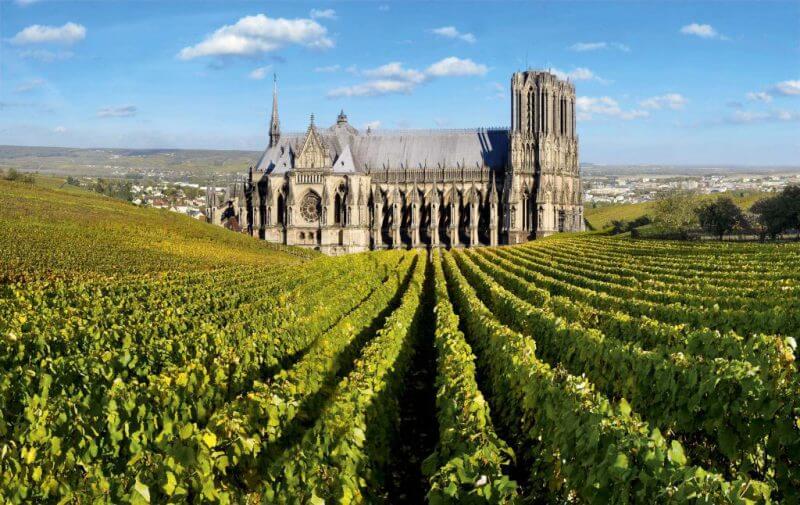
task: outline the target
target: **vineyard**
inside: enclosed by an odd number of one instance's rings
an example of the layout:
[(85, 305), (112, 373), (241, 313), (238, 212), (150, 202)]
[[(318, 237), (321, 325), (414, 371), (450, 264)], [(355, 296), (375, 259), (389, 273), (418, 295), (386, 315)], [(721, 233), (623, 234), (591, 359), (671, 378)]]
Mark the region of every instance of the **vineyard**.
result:
[[(800, 245), (686, 244), (582, 235), (555, 237), (518, 246), (451, 251), (388, 251), (346, 256), (300, 258), (287, 251), (232, 249), (231, 256), (262, 259), (229, 263), (195, 255), (186, 263), (140, 261), (114, 275), (105, 266), (129, 252), (112, 248), (96, 273), (90, 273), (92, 251), (78, 276), (54, 275), (51, 266), (38, 264), (21, 236), (2, 231), (4, 283), (0, 285), (0, 496), (3, 503), (439, 503), (797, 503), (800, 498), (800, 398), (795, 337), (800, 333)], [(79, 255), (59, 255), (66, 272)]]
[(308, 251), (271, 246), (258, 242), (165, 210), (148, 209), (69, 186), (59, 187), (64, 181), (37, 176), (35, 186), (0, 180), (0, 283), (49, 278), (99, 277), (123, 274), (146, 274), (152, 272), (206, 270), (237, 264), (290, 263), (296, 260), (298, 255), (309, 257)]

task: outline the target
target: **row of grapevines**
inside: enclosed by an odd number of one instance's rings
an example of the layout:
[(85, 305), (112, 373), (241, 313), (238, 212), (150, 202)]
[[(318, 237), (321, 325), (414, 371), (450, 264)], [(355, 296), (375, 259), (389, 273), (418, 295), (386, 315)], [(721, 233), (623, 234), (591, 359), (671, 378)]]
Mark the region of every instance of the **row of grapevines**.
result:
[(627, 297), (635, 296), (640, 299), (666, 305), (677, 304), (693, 309), (705, 310), (715, 306), (722, 310), (731, 309), (741, 312), (766, 312), (781, 303), (773, 296), (766, 299), (757, 299), (740, 296), (731, 296), (723, 297), (715, 290), (698, 293), (688, 293), (684, 291), (678, 291), (673, 288), (665, 289), (651, 289), (645, 286), (632, 287), (623, 285), (617, 282), (619, 276), (614, 273), (603, 275), (595, 271), (568, 264), (554, 262), (549, 255), (530, 248), (518, 248), (514, 250), (523, 257), (540, 265), (543, 272), (557, 272), (561, 278), (575, 285), (587, 288), (597, 292), (607, 293), (612, 296)]
[[(586, 254), (608, 255), (627, 260), (633, 259), (638, 265), (659, 267), (668, 269), (675, 273), (706, 276), (744, 278), (774, 278), (779, 275), (789, 275), (794, 279), (798, 279), (798, 273), (795, 267), (796, 261), (790, 259), (793, 250), (788, 245), (736, 244), (714, 244), (709, 248), (700, 249), (697, 244), (683, 244), (666, 241), (622, 241), (601, 237), (593, 237), (584, 244)], [(741, 254), (749, 248), (754, 248), (761, 251), (753, 255)]]
[(501, 325), (483, 303), (457, 266), (452, 256), (448, 254), (444, 263), (452, 297), (487, 373), (491, 385), (494, 410), (507, 425), (516, 427), (517, 443), (531, 460), (531, 483), (541, 483), (550, 493), (560, 493), (563, 498), (571, 501), (575, 498), (588, 503), (683, 503), (691, 500), (715, 503), (765, 502), (769, 500), (769, 488), (764, 483), (744, 478), (727, 481), (720, 475), (689, 464), (680, 443), (674, 440), (668, 442), (658, 431), (639, 419), (623, 400), (615, 407), (604, 397), (594, 392), (591, 384), (560, 369), (554, 370), (537, 358), (534, 341)]
[(646, 316), (669, 323), (690, 325), (696, 328), (706, 327), (723, 331), (732, 330), (740, 334), (761, 333), (781, 333), (792, 334), (791, 328), (800, 327), (800, 311), (791, 311), (780, 305), (761, 312), (749, 312), (735, 309), (705, 308), (687, 306), (679, 303), (667, 304), (656, 303), (630, 296), (624, 298), (593, 290), (593, 284), (560, 272), (557, 268), (548, 267), (525, 257), (514, 249), (497, 249), (498, 254), (525, 267), (532, 276), (538, 277), (537, 284), (547, 287), (552, 293), (580, 299), (599, 308), (623, 311), (631, 315)]
[[(137, 485), (135, 468), (147, 465), (163, 451), (172, 451), (171, 455), (186, 456), (182, 448), (170, 442), (197, 430), (217, 408), (281, 363), (285, 358), (298, 353), (360, 300), (359, 296), (340, 296), (350, 281), (362, 282), (367, 286), (379, 280), (393, 256), (387, 256), (375, 262), (362, 255), (342, 259), (338, 262), (342, 272), (350, 272), (350, 276), (319, 289), (312, 283), (304, 284), (272, 310), (241, 312), (237, 321), (228, 321), (224, 327), (201, 326), (197, 333), (184, 335), (181, 340), (193, 343), (185, 349), (192, 352), (181, 365), (168, 367), (155, 374), (135, 374), (133, 379), (120, 380), (119, 362), (104, 362), (101, 355), (94, 361), (76, 360), (75, 370), (87, 376), (83, 386), (69, 388), (58, 398), (49, 399), (50, 381), (36, 383), (13, 437), (14, 449), (2, 463), (3, 477), (10, 499), (20, 500), (36, 496), (102, 495), (107, 493), (117, 501)], [(146, 368), (146, 355), (136, 368)]]
[(365, 347), (347, 377), (339, 383), (328, 405), (310, 429), (305, 432), (300, 442), (278, 458), (269, 473), (264, 499), (269, 503), (328, 503), (358, 503), (379, 501), (381, 492), (382, 472), (389, 458), (391, 435), (397, 420), (397, 396), (403, 385), (403, 377), (414, 350), (414, 342), (422, 310), (421, 297), (426, 263), (421, 257), (416, 263), (412, 277), (399, 306), (390, 316), (383, 327)]
[[(562, 263), (579, 264), (600, 272), (616, 274), (620, 277), (620, 282), (635, 286), (642, 284), (656, 288), (673, 287), (692, 291), (714, 289), (718, 290), (721, 296), (738, 293), (748, 296), (768, 296), (774, 293), (774, 289), (788, 288), (793, 291), (800, 288), (796, 281), (788, 280), (779, 273), (771, 273), (774, 278), (768, 279), (763, 273), (748, 281), (743, 277), (737, 278), (729, 273), (717, 276), (708, 271), (702, 275), (696, 274), (688, 275), (684, 272), (677, 272), (671, 267), (648, 267), (634, 260), (631, 256), (623, 254), (611, 254), (599, 249), (586, 248), (583, 240), (561, 240), (559, 241), (545, 241), (536, 249), (547, 253)], [(588, 237), (584, 241), (591, 241)]]
[(64, 355), (79, 355), (98, 350), (118, 349), (124, 337), (134, 334), (138, 336), (139, 346), (152, 337), (171, 338), (195, 325), (226, 316), (229, 311), (264, 296), (295, 279), (299, 282), (303, 279), (287, 269), (267, 269), (262, 274), (254, 268), (226, 269), (217, 274), (220, 278), (206, 274), (183, 274), (155, 279), (143, 278), (114, 281), (41, 284), (17, 290), (14, 308), (0, 318), (0, 324), (10, 345), (3, 349), (0, 360), (4, 368), (34, 362), (42, 358)]
[(586, 326), (599, 329), (606, 337), (638, 344), (645, 350), (657, 349), (666, 353), (679, 352), (710, 358), (742, 359), (759, 366), (761, 372), (781, 380), (790, 374), (794, 374), (794, 338), (762, 334), (752, 335), (746, 339), (731, 331), (723, 333), (705, 328), (688, 329), (680, 325), (672, 325), (643, 316), (631, 316), (622, 312), (598, 309), (580, 300), (554, 295), (526, 280), (529, 271), (490, 251), (481, 251), (480, 255), (471, 255), (478, 265), (504, 287), (532, 305), (549, 307), (555, 314), (568, 320), (582, 321)]
[[(628, 289), (644, 290), (645, 293), (664, 293), (672, 297), (687, 295), (699, 299), (711, 297), (717, 303), (728, 306), (757, 301), (765, 305), (775, 305), (775, 288), (783, 286), (781, 281), (766, 282), (762, 279), (748, 283), (741, 280), (724, 285), (714, 282), (710, 284), (706, 279), (696, 276), (692, 278), (671, 274), (654, 275), (635, 269), (636, 265), (619, 259), (612, 261), (604, 260), (595, 256), (586, 256), (555, 245), (568, 245), (564, 241), (526, 250), (533, 256), (571, 272), (599, 281), (603, 281), (623, 286)], [(788, 288), (794, 290), (797, 286)]]
[[(241, 487), (253, 488), (257, 487), (279, 447), (277, 443), (286, 436), (298, 416), (304, 416), (315, 411), (328, 396), (325, 385), (331, 383), (355, 358), (358, 350), (381, 326), (386, 313), (396, 305), (400, 290), (409, 278), (415, 257), (406, 253), (397, 270), (360, 305), (319, 338), (293, 367), (282, 371), (268, 383), (256, 383), (253, 390), (214, 413), (205, 427), (181, 442), (195, 451), (197, 464), (185, 465), (173, 458), (164, 458), (154, 470), (141, 478), (157, 496), (178, 497), (194, 492), (208, 497), (227, 499)], [(180, 483), (173, 487), (169, 486), (170, 482)]]
[[(212, 335), (221, 329), (230, 333), (236, 323), (240, 332), (253, 322), (248, 302), (257, 302), (259, 318), (271, 317), (269, 308), (279, 301), (278, 290), (295, 286), (293, 276), (303, 280), (304, 275), (276, 275), (268, 269), (261, 284), (243, 292), (236, 289), (229, 289), (209, 298), (201, 297), (193, 307), (166, 307), (160, 311), (148, 310), (151, 291), (146, 289), (122, 293), (119, 299), (113, 296), (92, 298), (97, 301), (88, 309), (73, 314), (51, 340), (46, 336), (20, 339), (15, 361), (6, 360), (6, 373), (0, 382), (0, 396), (3, 408), (0, 417), (0, 436), (4, 435), (3, 425), (14, 425), (14, 418), (22, 415), (28, 399), (37, 396), (31, 393), (42, 389), (45, 382), (49, 399), (62, 395), (88, 399), (93, 394), (102, 394), (112, 381), (137, 379), (146, 382), (149, 376), (158, 374), (164, 366), (181, 366), (189, 360), (205, 356), (209, 350), (203, 335)], [(205, 291), (215, 295), (215, 280), (209, 276)], [(70, 335), (72, 330), (77, 338), (66, 338), (63, 346), (52, 341), (62, 342), (60, 336)], [(36, 353), (29, 344), (31, 340), (43, 343)], [(77, 350), (63, 348), (71, 341)], [(341, 269), (339, 275), (343, 277), (348, 272), (346, 267)], [(140, 305), (135, 295), (142, 295), (144, 302)], [(273, 282), (273, 278), (285, 281), (283, 285)], [(30, 327), (27, 332), (37, 332), (40, 328)], [(53, 333), (44, 328), (40, 331), (46, 335)], [(180, 303), (180, 297), (167, 298)], [(63, 352), (48, 352), (54, 348)]]
[[(549, 307), (540, 308), (524, 302), (497, 284), (464, 255), (456, 255), (462, 270), (502, 321), (517, 330), (535, 337), (542, 357), (551, 363), (557, 363), (573, 373), (584, 373), (606, 395), (621, 395), (630, 400), (636, 410), (655, 425), (668, 427), (682, 435), (702, 433), (714, 440), (718, 449), (738, 471), (766, 474), (773, 463), (783, 466), (788, 449), (800, 446), (800, 428), (796, 412), (800, 411), (791, 383), (766, 381), (750, 363), (723, 359), (708, 360), (688, 356), (643, 350), (637, 345), (605, 338), (601, 332), (584, 328), (579, 321), (568, 322), (553, 314)], [(789, 484), (781, 481), (782, 488)]]
[(517, 500), (516, 484), (504, 472), (513, 459), (513, 452), (494, 431), (488, 405), (477, 385), (475, 374), (474, 355), (458, 326), (459, 321), (450, 302), (439, 253), (434, 251), (433, 267), (435, 296), (434, 312), (436, 317), (434, 345), (437, 355), (437, 403), (439, 430), (439, 439), (436, 451), (424, 462), (423, 467), (430, 476), (429, 502), (433, 504), (448, 503), (509, 503)]

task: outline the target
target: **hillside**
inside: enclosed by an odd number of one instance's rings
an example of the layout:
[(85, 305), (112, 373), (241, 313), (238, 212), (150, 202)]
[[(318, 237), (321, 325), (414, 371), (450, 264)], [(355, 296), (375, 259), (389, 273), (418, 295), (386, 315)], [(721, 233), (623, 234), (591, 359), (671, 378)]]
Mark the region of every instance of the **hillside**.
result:
[(18, 279), (47, 275), (68, 276), (90, 274), (120, 274), (198, 270), (241, 264), (252, 265), (293, 262), (297, 257), (249, 237), (206, 224), (185, 216), (163, 210), (144, 208), (69, 186), (60, 187), (55, 178), (38, 177), (35, 185), (0, 180), (0, 279)]
[[(642, 202), (644, 203), (626, 204), (601, 204), (596, 207), (587, 204), (584, 209), (584, 217), (595, 230), (599, 230), (610, 226), (612, 221), (617, 220), (629, 221), (652, 212), (653, 202)], [(747, 209), (758, 200), (771, 194), (758, 192), (754, 193), (744, 192), (745, 193), (737, 192), (733, 193), (723, 193), (724, 196), (730, 196), (737, 205), (743, 209)], [(703, 195), (703, 198), (715, 198), (721, 195)]]
[[(729, 244), (631, 240), (583, 233), (557, 236), (516, 246), (427, 252), (396, 250), (313, 259), (296, 268), (257, 266), (159, 276), (18, 285), (0, 301), (0, 399), (0, 443), (6, 450), (0, 471), (0, 503), (474, 503), (692, 503), (739, 504), (798, 503), (800, 486), (800, 399), (794, 338), (799, 332), (800, 244)], [(258, 260), (265, 257), (229, 241), (231, 257)], [(122, 210), (102, 199), (92, 203), (93, 212), (108, 211), (116, 224)], [(187, 223), (170, 240), (190, 244), (197, 234)], [(24, 208), (57, 213), (28, 195)], [(142, 237), (141, 226), (159, 221), (148, 214), (134, 225), (134, 237)], [(80, 222), (87, 227), (105, 227), (99, 214)], [(109, 243), (85, 250), (91, 262)], [(35, 192), (52, 205), (58, 194)], [(174, 264), (199, 261), (179, 255)], [(175, 223), (158, 223), (159, 230), (172, 229)]]
[(21, 170), (60, 175), (81, 175), (111, 177), (129, 176), (133, 174), (146, 177), (159, 176), (171, 179), (189, 179), (195, 177), (203, 178), (214, 175), (242, 173), (257, 160), (260, 153), (251, 151), (221, 150), (143, 149), (123, 149), (101, 148), (91, 149), (52, 147), (0, 146), (0, 169), (15, 168)]

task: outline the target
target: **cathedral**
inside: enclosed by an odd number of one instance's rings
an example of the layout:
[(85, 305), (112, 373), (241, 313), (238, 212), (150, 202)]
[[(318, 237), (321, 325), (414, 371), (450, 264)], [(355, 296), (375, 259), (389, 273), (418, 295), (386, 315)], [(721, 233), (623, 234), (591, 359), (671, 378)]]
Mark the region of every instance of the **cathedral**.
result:
[(247, 175), (222, 196), (208, 192), (206, 216), (212, 223), (240, 229), (269, 242), (313, 248), (332, 255), (377, 249), (429, 247), (472, 247), (482, 245), (514, 244), (560, 232), (584, 230), (581, 181), (579, 169), (574, 85), (542, 70), (513, 73), (510, 84), (510, 129), (360, 131), (350, 125), (343, 111), (329, 128), (317, 127), (313, 114), (305, 133), (281, 134), (276, 86), (274, 90), (268, 146)]

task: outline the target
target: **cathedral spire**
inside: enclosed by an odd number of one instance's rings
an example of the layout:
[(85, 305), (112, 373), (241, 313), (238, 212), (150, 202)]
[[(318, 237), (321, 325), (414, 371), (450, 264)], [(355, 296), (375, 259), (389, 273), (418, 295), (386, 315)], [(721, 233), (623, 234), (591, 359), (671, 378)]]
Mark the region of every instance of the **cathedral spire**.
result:
[(276, 74), (273, 74), (273, 78), (274, 82), (273, 87), (273, 97), (272, 112), (270, 126), (270, 131), (269, 135), (270, 139), (269, 146), (273, 147), (278, 144), (280, 137), (280, 132), (278, 111), (277, 92), (277, 78)]

